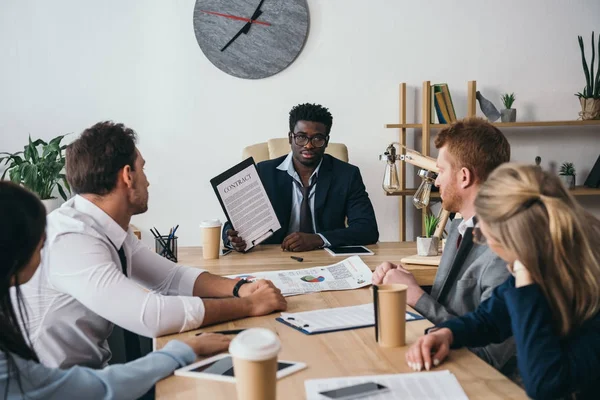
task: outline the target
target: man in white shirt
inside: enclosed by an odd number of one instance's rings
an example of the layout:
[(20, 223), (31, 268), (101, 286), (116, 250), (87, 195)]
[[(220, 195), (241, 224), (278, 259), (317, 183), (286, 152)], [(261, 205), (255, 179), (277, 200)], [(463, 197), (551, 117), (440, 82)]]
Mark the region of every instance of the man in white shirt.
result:
[(280, 291), (269, 281), (246, 282), (219, 277), (199, 269), (177, 265), (153, 252), (142, 244), (129, 229), (130, 216), (145, 212), (148, 207), (148, 181), (144, 172), (145, 161), (135, 144), (136, 136), (134, 131), (120, 124), (101, 122), (84, 131), (66, 150), (67, 178), (76, 196), (48, 216), (47, 239), (40, 267), (32, 280), (21, 288), (27, 303), (28, 327), (32, 343), (42, 363), (48, 366), (64, 368), (79, 364), (99, 369), (106, 365), (111, 355), (107, 340), (115, 323), (125, 329), (126, 343), (137, 334), (152, 337), (195, 329), (201, 326), (244, 317), (263, 315), (286, 309), (287, 304)]
[[(488, 122), (478, 118), (472, 118), (459, 121), (439, 132), (434, 142), (439, 151), (437, 165), (440, 171), (436, 180), (446, 210), (460, 213), (463, 218), (452, 221), (447, 229), (449, 233), (431, 293), (426, 293), (417, 283), (413, 275), (401, 266), (387, 262), (377, 267), (373, 276), (373, 284), (404, 284), (408, 286), (407, 303), (433, 323), (438, 324), (447, 320), (473, 311), (485, 300), (490, 297), (494, 288), (504, 282), (510, 275), (505, 264), (488, 246), (473, 242), (473, 233), (476, 221), (474, 203), (479, 187), (496, 167), (510, 160), (510, 145), (502, 132)], [(514, 340), (510, 339), (502, 343), (471, 350), (483, 359), (508, 375), (513, 374), (515, 350)]]

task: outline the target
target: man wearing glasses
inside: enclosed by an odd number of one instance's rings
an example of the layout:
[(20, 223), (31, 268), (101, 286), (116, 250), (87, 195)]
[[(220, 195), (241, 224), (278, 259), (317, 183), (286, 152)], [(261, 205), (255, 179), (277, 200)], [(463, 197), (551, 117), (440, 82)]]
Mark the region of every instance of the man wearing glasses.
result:
[[(289, 131), (288, 135), (291, 151), (287, 156), (258, 163), (257, 167), (267, 193), (281, 224), (282, 228), (264, 242), (266, 244), (281, 244), (282, 249), (289, 251), (307, 251), (329, 246), (356, 245), (364, 245), (376, 243), (379, 236), (374, 211), (357, 167), (337, 159), (325, 153), (329, 141), (333, 118), (328, 109), (319, 105), (306, 103), (295, 106), (289, 113)], [(245, 241), (232, 227), (228, 221), (223, 227), (223, 242), (237, 251), (244, 251), (246, 247)]]
[[(435, 183), (440, 189), (444, 209), (461, 215), (463, 219), (456, 219), (449, 224), (448, 235), (431, 294), (426, 293), (417, 283), (413, 275), (401, 266), (387, 262), (377, 267), (373, 275), (373, 284), (388, 284), (399, 283), (408, 285), (407, 303), (433, 323), (437, 325), (447, 320), (473, 311), (485, 300), (490, 297), (494, 288), (504, 282), (510, 276), (506, 265), (487, 245), (476, 224), (474, 202), (480, 186), (497, 166), (510, 160), (510, 145), (501, 131), (483, 119), (473, 118), (458, 121), (440, 132), (434, 142), (439, 151), (437, 165), (440, 171)], [(471, 350), (487, 362), (508, 376), (512, 375), (516, 365), (515, 356), (516, 351), (513, 338), (505, 342)]]

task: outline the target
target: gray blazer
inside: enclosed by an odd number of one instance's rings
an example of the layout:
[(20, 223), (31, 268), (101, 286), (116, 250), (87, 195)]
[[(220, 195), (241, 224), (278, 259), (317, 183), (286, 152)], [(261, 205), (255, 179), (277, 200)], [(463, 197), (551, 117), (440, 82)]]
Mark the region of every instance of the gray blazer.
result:
[[(494, 288), (508, 279), (509, 273), (506, 267), (506, 263), (501, 259), (486, 246), (477, 245), (472, 242), (472, 232), (466, 233), (457, 250), (457, 245), (459, 236), (458, 227), (462, 220), (453, 220), (448, 229), (449, 234), (433, 285), (431, 295), (425, 294), (420, 298), (414, 308), (420, 313), (435, 324), (439, 324), (447, 320), (473, 311), (485, 300), (490, 297)], [(499, 370), (506, 366), (508, 362), (512, 365), (515, 360), (516, 352), (515, 341), (511, 338), (501, 344), (492, 344), (485, 347), (470, 349), (481, 358)]]

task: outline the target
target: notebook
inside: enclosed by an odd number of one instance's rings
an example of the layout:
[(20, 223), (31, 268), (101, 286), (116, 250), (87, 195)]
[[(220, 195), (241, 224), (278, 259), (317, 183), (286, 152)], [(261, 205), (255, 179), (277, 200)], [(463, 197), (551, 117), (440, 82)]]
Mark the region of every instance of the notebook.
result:
[[(367, 303), (362, 305), (346, 307), (341, 307), (294, 313), (281, 313), (281, 317), (277, 318), (278, 321), (302, 332), (309, 335), (338, 331), (362, 328), (374, 326), (374, 308), (373, 303)], [(406, 321), (411, 321), (423, 319), (423, 317), (410, 312), (406, 312)]]

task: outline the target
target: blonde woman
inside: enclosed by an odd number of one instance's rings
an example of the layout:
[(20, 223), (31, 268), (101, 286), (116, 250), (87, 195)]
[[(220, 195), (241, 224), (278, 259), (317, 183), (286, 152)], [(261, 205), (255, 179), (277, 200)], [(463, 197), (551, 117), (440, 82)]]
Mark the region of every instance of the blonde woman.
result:
[(407, 364), (416, 371), (439, 365), (448, 355), (450, 348), (474, 347), (501, 342), (514, 335), (516, 341), (518, 365), (528, 396), (536, 399), (572, 396), (579, 399), (599, 398), (597, 387), (600, 377), (600, 221), (584, 210), (562, 185), (557, 177), (532, 166), (505, 164), (494, 171), (482, 186), (475, 201), (478, 223), (474, 230), (474, 241), (485, 242), (505, 261), (512, 276), (503, 284), (496, 288), (491, 297), (473, 312), (438, 325), (417, 341), (406, 353)]

